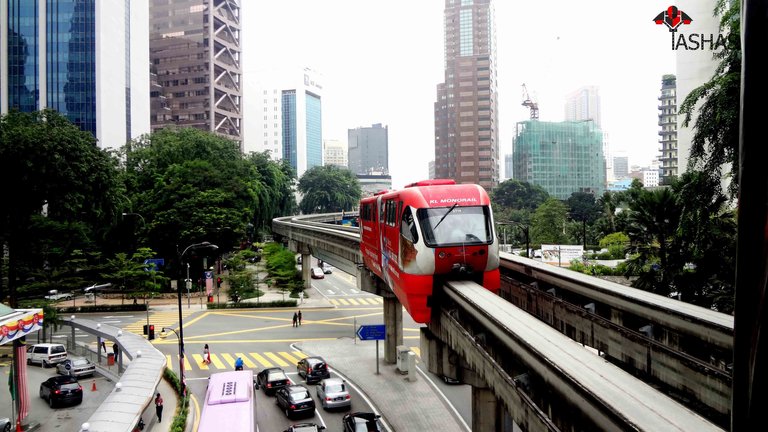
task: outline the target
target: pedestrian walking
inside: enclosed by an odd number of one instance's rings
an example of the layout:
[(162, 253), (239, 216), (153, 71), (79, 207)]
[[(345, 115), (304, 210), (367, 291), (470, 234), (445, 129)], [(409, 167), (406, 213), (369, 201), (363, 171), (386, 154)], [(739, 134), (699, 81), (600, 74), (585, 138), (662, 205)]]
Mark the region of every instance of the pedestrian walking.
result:
[(293, 327), (297, 327), (298, 320), (298, 316), (296, 312), (294, 312), (293, 317)]
[(299, 310), (297, 314), (298, 322), (299, 327), (301, 324), (302, 318), (302, 314), (300, 310)]
[(116, 342), (112, 345), (115, 361), (117, 361), (118, 356), (119, 352), (119, 348)]
[(203, 352), (203, 363), (205, 364), (209, 364), (211, 363), (210, 354), (210, 350), (208, 344), (205, 344)]
[(158, 419), (158, 423), (160, 423), (162, 419), (163, 404), (163, 400), (160, 393), (158, 392), (154, 401), (156, 406), (156, 412)]

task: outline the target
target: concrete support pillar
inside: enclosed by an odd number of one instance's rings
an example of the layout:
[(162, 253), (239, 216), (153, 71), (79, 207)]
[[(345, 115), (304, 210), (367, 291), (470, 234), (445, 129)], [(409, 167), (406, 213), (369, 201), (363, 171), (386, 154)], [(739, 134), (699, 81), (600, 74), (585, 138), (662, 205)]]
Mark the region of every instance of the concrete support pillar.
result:
[(308, 253), (301, 253), (302, 261), (302, 279), (304, 283), (304, 289), (311, 289), (311, 266), (312, 268), (311, 259), (311, 255)]
[(386, 328), (386, 337), (384, 345), (384, 359), (386, 363), (393, 364), (397, 363), (397, 346), (402, 345), (403, 341), (402, 314), (402, 306), (395, 295), (383, 296), (383, 309), (384, 321)]
[(472, 386), (472, 431), (495, 432), (499, 432), (503, 431), (500, 413), (502, 406), (493, 393), (493, 391), (485, 387), (480, 387)]

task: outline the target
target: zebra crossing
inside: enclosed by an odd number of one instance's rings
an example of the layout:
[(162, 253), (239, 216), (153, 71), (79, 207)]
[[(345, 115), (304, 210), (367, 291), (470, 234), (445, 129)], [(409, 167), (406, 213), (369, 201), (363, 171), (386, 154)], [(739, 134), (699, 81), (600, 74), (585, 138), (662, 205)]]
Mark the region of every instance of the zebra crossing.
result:
[(366, 298), (360, 297), (358, 298), (349, 298), (329, 299), (330, 303), (336, 306), (368, 306), (372, 305), (377, 306), (383, 304), (383, 299), (379, 297), (373, 298)]
[[(185, 356), (184, 363), (185, 371), (200, 370), (208, 371), (212, 370), (216, 371), (221, 370), (234, 370), (234, 363), (238, 357), (242, 358), (245, 366), (250, 369), (277, 367), (286, 368), (295, 367), (299, 360), (307, 357), (307, 355), (299, 351), (293, 350), (292, 351), (262, 352), (211, 353), (211, 363), (207, 364), (203, 362), (203, 355), (197, 353)], [(166, 355), (167, 366), (175, 368), (178, 363), (178, 355)], [(419, 357), (420, 352), (418, 347), (409, 347)]]
[[(149, 318), (149, 323), (155, 326), (155, 334), (158, 335), (163, 327), (172, 327), (178, 323), (178, 310), (169, 310), (167, 311), (158, 311), (150, 313)], [(147, 324), (147, 319), (145, 318), (127, 325), (123, 327), (123, 330), (134, 333), (138, 335), (143, 335), (143, 326)], [(194, 310), (182, 310), (182, 317), (185, 318), (197, 311)]]

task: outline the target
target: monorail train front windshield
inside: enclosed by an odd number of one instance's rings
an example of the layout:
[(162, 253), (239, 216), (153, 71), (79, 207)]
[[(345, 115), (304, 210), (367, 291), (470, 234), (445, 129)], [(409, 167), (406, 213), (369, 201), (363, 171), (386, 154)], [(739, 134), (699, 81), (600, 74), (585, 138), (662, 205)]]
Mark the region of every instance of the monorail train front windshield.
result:
[(459, 206), (455, 205), (451, 207), (431, 208), (420, 208), (417, 214), (426, 245), (430, 247), (438, 247), (462, 245), (479, 245), (492, 243), (493, 239), (491, 225), (490, 211), (488, 206)]

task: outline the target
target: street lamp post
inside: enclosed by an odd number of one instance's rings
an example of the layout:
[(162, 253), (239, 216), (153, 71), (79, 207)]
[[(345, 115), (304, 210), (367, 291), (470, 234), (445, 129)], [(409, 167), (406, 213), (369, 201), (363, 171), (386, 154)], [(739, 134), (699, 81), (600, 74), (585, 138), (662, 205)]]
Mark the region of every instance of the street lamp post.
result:
[(497, 224), (502, 225), (512, 225), (520, 227), (523, 231), (525, 236), (526, 248), (526, 257), (530, 258), (530, 243), (529, 226), (519, 222), (513, 221), (497, 221)]
[[(185, 394), (186, 389), (184, 361), (185, 356), (184, 352), (183, 329), (182, 306), (182, 293), (181, 284), (177, 283), (178, 314), (179, 322), (179, 330), (177, 334), (179, 347), (179, 354), (180, 374), (182, 394)], [(188, 246), (179, 254), (179, 263), (182, 262), (187, 251), (191, 249), (205, 248), (218, 249), (218, 246), (206, 241), (200, 243), (196, 243)], [(187, 280), (189, 277), (189, 265), (187, 262)]]

